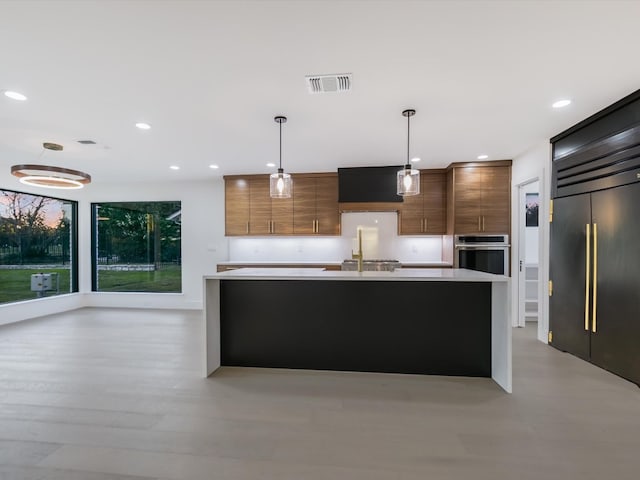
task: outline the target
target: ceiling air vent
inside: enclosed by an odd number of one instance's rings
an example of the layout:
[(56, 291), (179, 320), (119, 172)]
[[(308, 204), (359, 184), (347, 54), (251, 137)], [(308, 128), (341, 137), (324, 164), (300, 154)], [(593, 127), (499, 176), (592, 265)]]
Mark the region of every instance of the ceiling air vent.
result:
[(95, 141), (91, 140), (78, 140), (78, 143), (86, 145), (95, 145), (96, 143)]
[(305, 77), (309, 93), (314, 94), (334, 92), (346, 92), (351, 90), (352, 86), (352, 74), (333, 74), (329, 75), (311, 75)]

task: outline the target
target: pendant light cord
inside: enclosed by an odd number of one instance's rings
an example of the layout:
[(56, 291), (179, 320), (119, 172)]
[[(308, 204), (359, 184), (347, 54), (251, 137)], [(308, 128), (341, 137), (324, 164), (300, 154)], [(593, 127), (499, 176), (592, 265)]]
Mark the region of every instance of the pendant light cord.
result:
[(410, 165), (410, 121), (411, 115), (407, 115), (407, 123), (408, 121), (407, 130), (407, 165)]
[(279, 124), (279, 135), (280, 139), (279, 156), (279, 169), (282, 169), (282, 121), (280, 121)]

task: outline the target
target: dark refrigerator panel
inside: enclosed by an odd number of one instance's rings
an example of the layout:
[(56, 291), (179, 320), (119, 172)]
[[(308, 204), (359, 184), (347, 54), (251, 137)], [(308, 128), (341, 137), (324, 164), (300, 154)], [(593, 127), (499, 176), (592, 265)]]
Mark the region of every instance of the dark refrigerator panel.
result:
[(591, 336), (591, 361), (596, 364), (640, 385), (640, 289), (638, 288), (640, 275), (640, 221), (638, 217), (640, 206), (640, 184), (629, 185), (598, 192), (592, 193), (592, 220), (595, 228), (593, 249), (595, 273), (593, 297), (596, 306), (595, 327)]
[(591, 194), (584, 194), (576, 196), (554, 199), (553, 220), (550, 226), (551, 230), (550, 259), (550, 277), (553, 283), (553, 294), (549, 299), (550, 321), (550, 329), (553, 333), (552, 345), (560, 350), (568, 352), (586, 360), (590, 359), (590, 338), (589, 325), (584, 323), (590, 319), (584, 316), (589, 314), (589, 295), (586, 288), (587, 248), (587, 227), (591, 222)]

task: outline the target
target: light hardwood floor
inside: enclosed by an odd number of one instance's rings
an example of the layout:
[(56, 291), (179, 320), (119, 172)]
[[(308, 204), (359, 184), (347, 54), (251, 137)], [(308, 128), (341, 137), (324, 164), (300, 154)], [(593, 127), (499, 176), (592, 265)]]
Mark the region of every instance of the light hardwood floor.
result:
[(374, 480), (527, 479), (637, 480), (640, 470), (640, 390), (637, 386), (536, 341), (534, 327), (514, 330), (514, 395), (507, 395), (489, 379), (257, 369), (224, 368), (212, 378), (201, 378), (200, 313), (150, 310), (85, 309), (0, 327), (0, 479), (120, 480), (148, 478), (161, 479)]

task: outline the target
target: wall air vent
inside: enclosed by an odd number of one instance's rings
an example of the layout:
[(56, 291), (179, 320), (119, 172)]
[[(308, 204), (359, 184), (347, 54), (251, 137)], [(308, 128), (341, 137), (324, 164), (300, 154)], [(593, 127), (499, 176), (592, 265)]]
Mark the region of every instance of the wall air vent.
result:
[(310, 94), (314, 94), (336, 92), (347, 92), (351, 90), (353, 81), (352, 74), (348, 73), (348, 74), (313, 75), (306, 76), (305, 78), (308, 90)]

